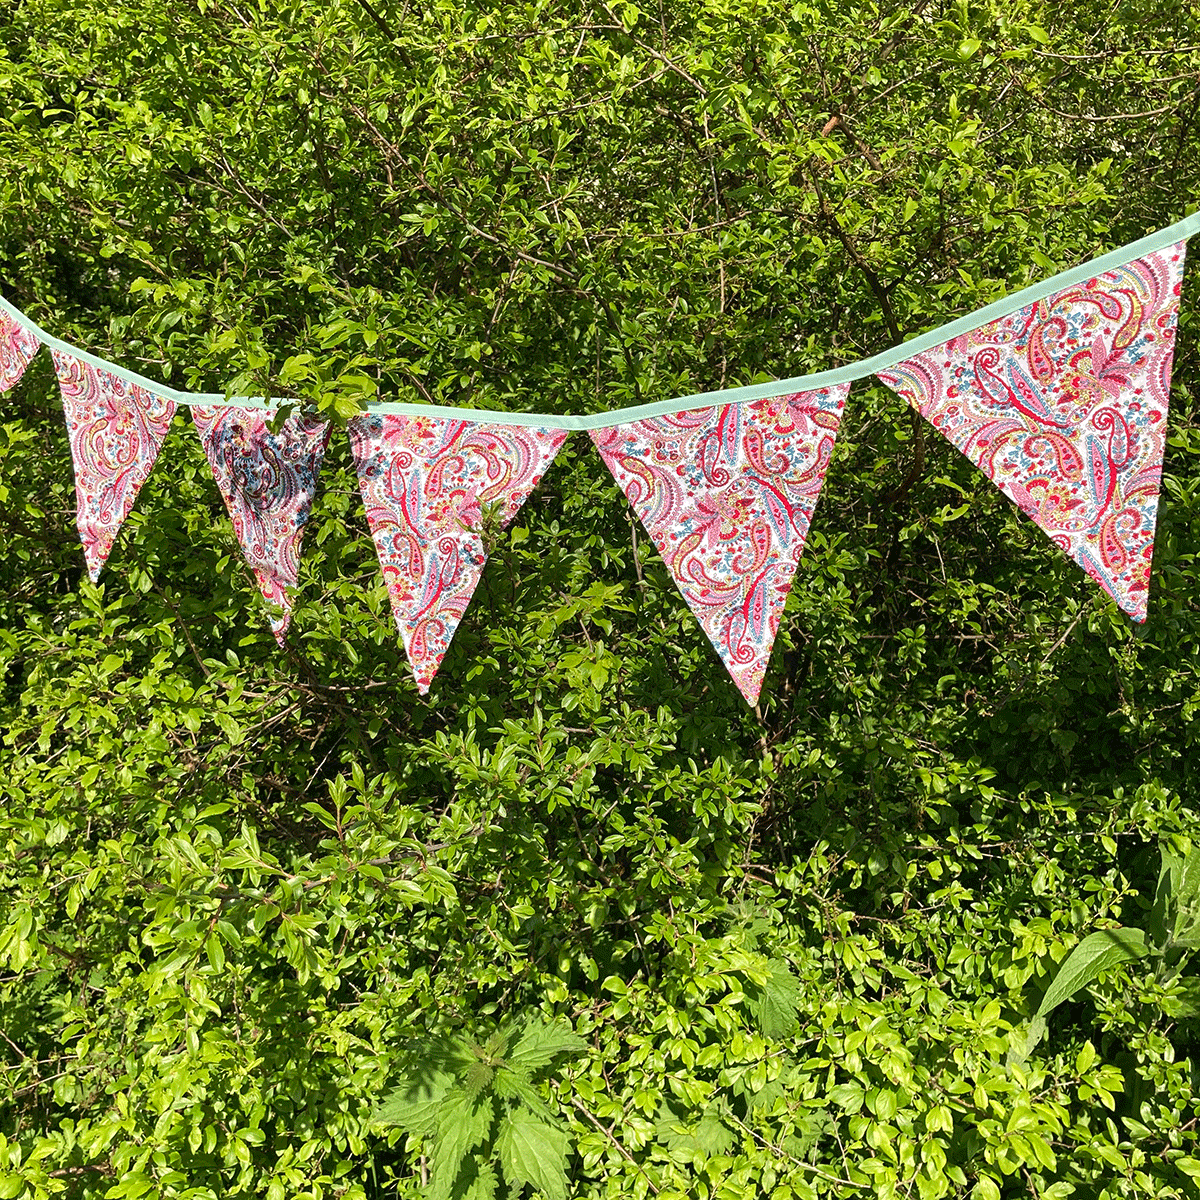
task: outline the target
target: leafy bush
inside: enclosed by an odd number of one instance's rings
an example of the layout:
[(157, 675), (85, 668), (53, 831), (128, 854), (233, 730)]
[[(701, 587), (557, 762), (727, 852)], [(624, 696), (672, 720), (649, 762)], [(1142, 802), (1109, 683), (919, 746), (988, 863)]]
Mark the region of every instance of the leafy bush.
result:
[[(335, 434), (313, 516), (289, 647), (277, 650), (196, 439), (181, 415), (99, 587), (83, 579), (61, 407), (44, 358), (6, 399), (0, 433), (0, 1070), (0, 1197), (381, 1198), (504, 1182), (579, 1197), (1194, 1197), (1200, 1174), (1196, 1029), (1181, 982), (1119, 962), (1054, 1007), (1049, 1033), (1019, 1062), (1036, 1010), (1076, 946), (1103, 928), (1154, 929), (1160, 842), (1185, 859), (1195, 838), (1200, 682), (1197, 289), (1188, 271), (1149, 622), (1136, 629), (981, 476), (877, 386), (856, 385), (757, 712), (747, 711), (585, 438), (573, 438), (511, 530), (497, 534), (485, 577), (428, 699), (418, 698), (398, 645), (341, 432)], [(1195, 107), (1200, 21), (1182, 4), (776, 4), (551, 5), (114, 3), (13, 4), (0, 28), (0, 275), (6, 296), (60, 335), (177, 386), (279, 393), (340, 420), (373, 395), (525, 410), (594, 411), (851, 361), (1176, 219), (1200, 183)], [(469, 1136), (385, 1129), (372, 1121), (383, 1097), (412, 1083), (414, 1045), (486, 1046), (499, 1029), (569, 1027), (584, 1044), (505, 1095), (497, 1079), (520, 1043), (494, 1043)]]

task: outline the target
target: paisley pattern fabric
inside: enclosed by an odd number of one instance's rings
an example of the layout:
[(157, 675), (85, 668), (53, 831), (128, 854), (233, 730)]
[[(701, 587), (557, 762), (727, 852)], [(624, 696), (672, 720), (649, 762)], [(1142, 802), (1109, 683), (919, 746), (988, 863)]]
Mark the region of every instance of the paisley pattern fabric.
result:
[(77, 525), (90, 578), (96, 582), (118, 534), (156, 460), (176, 410), (175, 402), (61, 351), (52, 350), (52, 357), (59, 382), (73, 459), (77, 507)]
[(39, 339), (6, 312), (0, 310), (0, 392), (8, 391), (18, 382), (40, 345)]
[(213, 473), (232, 520), (236, 536), (265, 600), (281, 612), (271, 614), (271, 627), (281, 645), (291, 620), (292, 602), (287, 589), (296, 586), (304, 525), (308, 519), (330, 431), (328, 423), (304, 416), (289, 416), (275, 433), (269, 429), (271, 411), (227, 406), (192, 406), (192, 416)]
[(879, 378), (921, 412), (1136, 620), (1145, 621), (1167, 418), (1170, 377), (1185, 249), (1182, 242), (1101, 274), (879, 373)]
[(833, 449), (849, 384), (763, 400), (693, 410), (591, 432), (592, 439), (664, 560), (680, 590), (748, 703), (757, 701), (786, 598), (790, 590)]
[(392, 415), (356, 417), (347, 426), (367, 515), (396, 622), (420, 693), (426, 694), (476, 587), (487, 558), (483, 528), (498, 529), (511, 520), (542, 477), (565, 440), (567, 431), (429, 417)]

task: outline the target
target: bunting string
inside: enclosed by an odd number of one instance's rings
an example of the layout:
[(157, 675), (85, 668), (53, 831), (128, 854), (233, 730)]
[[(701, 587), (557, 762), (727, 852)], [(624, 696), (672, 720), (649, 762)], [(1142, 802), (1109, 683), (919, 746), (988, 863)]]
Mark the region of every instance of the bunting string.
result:
[[(808, 376), (712, 392), (598, 414), (501, 413), (394, 402), (374, 403), (347, 424), (353, 461), (396, 623), (420, 693), (427, 693), (481, 577), (491, 537), (513, 519), (573, 430), (586, 430), (744, 698), (755, 704), (831, 457), (851, 383), (873, 375), (911, 405), (996, 485), (1136, 621), (1145, 621), (1167, 421), (1170, 380), (1187, 239), (1200, 230), (1200, 213), (863, 361)], [(0, 298), (0, 393), (17, 385), (41, 345), (50, 348), (60, 387), (75, 473), (78, 528), (89, 576), (95, 581), (156, 460), (178, 406), (187, 406), (279, 642), (289, 627), (302, 541), (329, 436), (330, 425), (308, 414), (270, 420), (277, 401), (176, 391), (57, 339)]]

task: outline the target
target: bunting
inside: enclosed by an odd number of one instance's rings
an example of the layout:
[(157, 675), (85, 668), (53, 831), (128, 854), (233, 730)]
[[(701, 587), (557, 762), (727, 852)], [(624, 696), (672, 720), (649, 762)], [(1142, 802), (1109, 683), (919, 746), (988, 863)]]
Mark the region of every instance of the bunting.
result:
[(60, 350), (51, 351), (61, 393), (74, 466), (77, 526), (90, 578), (96, 583), (121, 527), (155, 463), (176, 409), (175, 402)]
[(1145, 621), (1168, 410), (1170, 379), (1185, 248), (1180, 242), (1094, 276), (877, 373), (879, 378), (917, 409), (1137, 621)]
[(245, 558), (267, 603), (271, 606), (271, 627), (281, 645), (291, 620), (292, 602), (288, 589), (296, 587), (304, 525), (308, 519), (329, 435), (329, 423), (298, 415), (287, 416), (276, 431), (270, 430), (271, 410), (197, 405), (192, 407), (192, 417)]
[(9, 391), (19, 380), (41, 344), (34, 334), (7, 312), (0, 310), (0, 392)]
[(654, 543), (681, 592), (748, 703), (756, 704), (787, 595), (790, 591), (836, 439), (848, 386), (841, 386), (742, 404), (730, 404), (638, 421), (590, 433), (597, 448)]
[[(347, 424), (352, 455), (390, 603), (419, 691), (426, 694), (479, 583), (492, 539), (526, 501), (572, 430), (586, 430), (747, 703), (755, 705), (834, 448), (849, 386), (873, 374), (913, 406), (1136, 620), (1145, 621), (1167, 424), (1171, 372), (1187, 239), (1200, 230), (1200, 212), (1168, 227), (860, 362), (812, 375), (588, 414), (491, 413), (384, 400)], [(279, 420), (270, 402), (175, 391), (103, 361), (51, 335), (0, 298), (0, 392), (15, 386), (41, 345), (52, 350), (74, 462), (78, 526), (90, 576), (96, 580), (160, 450), (179, 403), (188, 406), (245, 557), (272, 612), (272, 628), (282, 644), (290, 621), (303, 537), (331, 429), (324, 421), (299, 414)]]
[(351, 449), (370, 526), (396, 622), (420, 693), (426, 694), (478, 583), (487, 557), (485, 531), (497, 531), (513, 518), (553, 460), (566, 437), (566, 430), (426, 417), (368, 416), (349, 421)]

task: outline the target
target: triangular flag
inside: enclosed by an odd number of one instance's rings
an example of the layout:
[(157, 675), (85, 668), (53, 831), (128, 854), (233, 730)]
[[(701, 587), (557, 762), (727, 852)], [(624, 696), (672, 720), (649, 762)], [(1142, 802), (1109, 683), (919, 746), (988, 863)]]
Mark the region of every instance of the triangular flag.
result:
[(348, 422), (350, 441), (368, 519), (396, 621), (420, 693), (426, 693), (479, 581), (487, 556), (482, 534), (485, 523), (499, 528), (511, 520), (542, 477), (566, 438), (566, 430), (418, 416), (361, 416)]
[(177, 407), (174, 401), (62, 351), (52, 350), (52, 357), (59, 382), (73, 459), (77, 504), (77, 525), (90, 577), (96, 582), (117, 536), (157, 458)]
[(684, 597), (748, 703), (756, 703), (787, 595), (790, 591), (834, 445), (849, 384), (756, 401), (722, 405), (636, 421), (591, 433), (595, 444), (651, 538)]
[(291, 619), (292, 602), (287, 589), (296, 586), (304, 524), (308, 519), (330, 431), (329, 423), (304, 415), (290, 415), (274, 433), (268, 426), (274, 414), (269, 409), (228, 406), (192, 406), (192, 417), (219, 489), (231, 517), (237, 539), (264, 598), (282, 613), (270, 617), (275, 638), (282, 644)]
[(1138, 622), (1145, 619), (1168, 411), (1169, 387), (1185, 250), (1183, 241), (1095, 276), (879, 373), (880, 379), (915, 407), (1034, 521)]
[(0, 309), (0, 392), (6, 392), (18, 382), (40, 345), (39, 339), (6, 311)]

